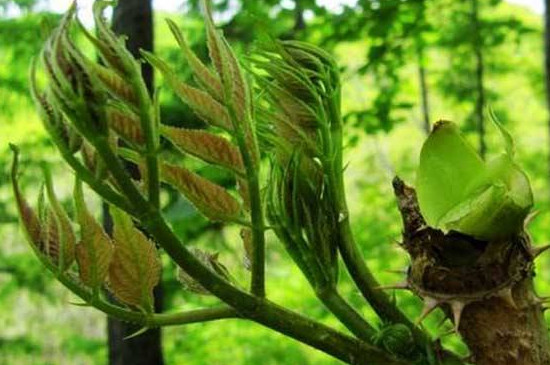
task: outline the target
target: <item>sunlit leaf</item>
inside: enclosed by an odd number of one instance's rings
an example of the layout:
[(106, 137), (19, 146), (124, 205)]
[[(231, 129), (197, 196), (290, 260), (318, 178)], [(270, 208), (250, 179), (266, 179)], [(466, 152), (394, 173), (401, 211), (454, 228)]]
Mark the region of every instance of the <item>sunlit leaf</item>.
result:
[(465, 139), (454, 124), (450, 122), (438, 122), (422, 148), (416, 186), (422, 213), (430, 225), (449, 230), (455, 230), (485, 240), (491, 240), (506, 237), (520, 231), (524, 220), (533, 204), (533, 199), (529, 181), (525, 173), (513, 160), (514, 146), (512, 136), (499, 123), (495, 123), (503, 138), (505, 152), (487, 163), (483, 162), (473, 148)]
[(111, 207), (111, 212), (114, 224), (114, 254), (109, 269), (109, 285), (116, 297), (125, 304), (141, 308), (146, 311), (153, 311), (153, 290), (160, 280), (161, 264), (157, 251), (153, 243), (145, 237), (143, 233), (135, 227), (130, 217), (118, 209)]
[(172, 185), (176, 188), (205, 216), (214, 221), (230, 221), (235, 220), (239, 217), (241, 209), (239, 202), (222, 187), (182, 167), (168, 164), (164, 164), (161, 169), (162, 178), (168, 183)]
[(85, 285), (97, 290), (103, 285), (109, 272), (109, 267), (113, 254), (114, 249), (110, 239), (101, 226), (94, 218), (88, 210), (83, 195), (81, 181), (76, 181), (74, 192), (75, 205), (77, 217), (81, 230), (81, 237), (80, 242), (76, 247), (76, 257), (78, 264), (80, 278)]
[(224, 138), (205, 131), (171, 127), (167, 126), (163, 126), (161, 130), (163, 135), (173, 143), (175, 147), (186, 153), (190, 154), (207, 162), (221, 166), (241, 174), (244, 173), (244, 169), (240, 151), (232, 144), (228, 140)]

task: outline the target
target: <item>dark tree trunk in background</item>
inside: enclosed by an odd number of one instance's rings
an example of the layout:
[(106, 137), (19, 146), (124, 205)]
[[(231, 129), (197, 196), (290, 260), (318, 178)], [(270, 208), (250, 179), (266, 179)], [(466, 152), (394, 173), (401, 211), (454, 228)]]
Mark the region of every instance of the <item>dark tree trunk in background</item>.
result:
[(483, 42), (482, 42), (480, 18), (479, 4), (478, 0), (471, 0), (473, 36), (473, 48), (476, 64), (476, 69), (475, 73), (477, 94), (475, 110), (475, 117), (479, 139), (479, 152), (482, 158), (485, 159), (487, 148), (485, 138), (485, 127), (483, 113), (485, 105), (484, 76)]
[(425, 61), (424, 52), (424, 47), (421, 40), (417, 46), (417, 53), (418, 71), (420, 91), (421, 104), (422, 110), (422, 115), (423, 127), (426, 133), (429, 134), (431, 129), (429, 108), (428, 89), (426, 77)]
[[(544, 41), (544, 69), (545, 73), (546, 93), (546, 97), (549, 114), (548, 118), (548, 148), (550, 149), (550, 0), (545, 0), (545, 7), (544, 22), (545, 26)], [(550, 179), (550, 151), (548, 153), (548, 176)]]
[(304, 30), (306, 27), (306, 25), (304, 17), (304, 11), (303, 7), (302, 2), (301, 0), (295, 0), (295, 18), (294, 29), (293, 29), (295, 33)]
[[(162, 350), (161, 333), (160, 329), (153, 329), (133, 338), (125, 340), (124, 338), (138, 331), (140, 328), (130, 324), (109, 318), (108, 323), (109, 365), (164, 365)], [(113, 14), (112, 26), (115, 33), (128, 36), (127, 47), (134, 56), (139, 57), (139, 48), (153, 51), (153, 24), (151, 0), (119, 0)], [(154, 89), (153, 71), (149, 64), (144, 63), (142, 67), (143, 76), (150, 92)], [(162, 311), (162, 287), (160, 283), (154, 291), (156, 312)], [(104, 212), (104, 223), (108, 231), (112, 231), (112, 223), (106, 206)], [(130, 173), (134, 175), (138, 174), (136, 166), (128, 166)]]

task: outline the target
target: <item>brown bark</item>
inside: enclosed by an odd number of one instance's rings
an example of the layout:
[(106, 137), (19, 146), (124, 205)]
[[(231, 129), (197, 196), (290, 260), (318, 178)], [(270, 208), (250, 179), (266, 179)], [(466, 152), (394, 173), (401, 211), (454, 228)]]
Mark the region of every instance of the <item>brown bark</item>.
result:
[(456, 232), (445, 233), (438, 229), (427, 226), (418, 206), (415, 191), (396, 178), (393, 184), (404, 223), (403, 246), (411, 256), (411, 265), (405, 286), (425, 301), (425, 314), (438, 307), (445, 310), (471, 351), (473, 362), (478, 365), (550, 365), (550, 343), (542, 306), (533, 289), (534, 261), (537, 255), (533, 249), (528, 235), (523, 232), (503, 240), (492, 242), (481, 241)]
[(532, 278), (527, 278), (513, 287), (513, 306), (505, 300), (495, 297), (471, 304), (465, 307), (461, 322), (460, 332), (471, 351), (477, 364), (484, 365), (506, 364), (511, 365), (527, 365), (550, 364), (549, 346), (546, 325), (542, 311), (541, 304), (537, 303), (533, 295)]

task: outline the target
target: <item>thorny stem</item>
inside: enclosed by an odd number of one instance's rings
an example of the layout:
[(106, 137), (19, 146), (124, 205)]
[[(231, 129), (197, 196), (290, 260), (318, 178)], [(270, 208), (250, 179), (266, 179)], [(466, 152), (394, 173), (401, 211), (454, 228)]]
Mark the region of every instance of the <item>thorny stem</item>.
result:
[(283, 308), (268, 300), (251, 295), (229, 284), (220, 277), (214, 274), (197, 260), (181, 243), (157, 211), (150, 211), (148, 216), (144, 216), (142, 222), (147, 229), (177, 264), (210, 292), (236, 309), (238, 313), (244, 317), (298, 340), (350, 364), (381, 364), (389, 365), (406, 364), (393, 358), (381, 350), (362, 341), (356, 340), (320, 323)]

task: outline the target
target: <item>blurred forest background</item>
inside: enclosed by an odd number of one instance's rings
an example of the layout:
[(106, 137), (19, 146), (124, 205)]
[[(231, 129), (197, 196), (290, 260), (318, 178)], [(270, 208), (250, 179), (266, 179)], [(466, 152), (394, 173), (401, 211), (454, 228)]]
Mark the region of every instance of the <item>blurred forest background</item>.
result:
[[(444, 118), (458, 123), (481, 153), (489, 158), (501, 150), (500, 139), (488, 116), (491, 109), (516, 137), (519, 159), (530, 176), (540, 214), (528, 229), (537, 245), (550, 241), (549, 119), (545, 61), (545, 21), (543, 1), (465, 0), (215, 0), (217, 20), (246, 65), (247, 54), (254, 52), (255, 43), (277, 38), (307, 40), (334, 53), (341, 67), (344, 86), (343, 107), (347, 129), (346, 149), (347, 181), (353, 227), (370, 266), (384, 284), (399, 280), (389, 271), (405, 267), (407, 258), (394, 243), (400, 236), (401, 223), (391, 189), (391, 178), (397, 174), (412, 183), (420, 147), (431, 123)], [(28, 94), (27, 75), (31, 58), (38, 55), (47, 24), (56, 24), (69, 1), (0, 0), (0, 365), (93, 364), (232, 364), (304, 364), (326, 365), (339, 363), (324, 355), (253, 324), (234, 320), (162, 329), (161, 339), (156, 331), (137, 339), (122, 341), (126, 326), (110, 322), (98, 311), (68, 304), (76, 300), (51, 277), (32, 255), (19, 230), (8, 177), (11, 156), (7, 144), (16, 142), (23, 150), (24, 182), (26, 191), (35, 195), (41, 186), (40, 162), (48, 162), (54, 170), (59, 195), (66, 197), (66, 207), (71, 211), (70, 193), (74, 179), (61, 162), (36, 115)], [(152, 0), (121, 0), (114, 14), (115, 29), (130, 36), (130, 47), (153, 47), (156, 53), (177, 65), (182, 75), (190, 75), (163, 18), (170, 18), (180, 25), (196, 52), (206, 56), (203, 26), (196, 0), (155, 1), (152, 28), (148, 28)], [(164, 192), (165, 214), (185, 243), (218, 251), (233, 272), (244, 274), (242, 249), (237, 228), (208, 224), (182, 199), (168, 190)], [(337, 322), (320, 306), (301, 274), (291, 263), (282, 247), (272, 239), (268, 246), (268, 290), (272, 299), (334, 326)], [(197, 297), (185, 292), (175, 278), (175, 266), (165, 261), (162, 296), (164, 310), (199, 307), (213, 300), (207, 297)], [(167, 90), (162, 91), (162, 113), (165, 123), (182, 126), (200, 126), (199, 121)], [(537, 286), (540, 295), (550, 295), (550, 258), (538, 261)], [(396, 293), (396, 300), (412, 319), (420, 313), (421, 302), (408, 293)], [(353, 304), (362, 305), (348, 278), (342, 275), (342, 291)], [(435, 336), (449, 328), (435, 328), (443, 314), (430, 316), (425, 324)], [(444, 343), (466, 354), (465, 347), (455, 335), (443, 338)], [(223, 173), (196, 165), (197, 169), (223, 183)], [(80, 13), (85, 25), (93, 26), (85, 6)], [(155, 87), (163, 87), (162, 77), (155, 78)], [(96, 214), (101, 215), (101, 203), (95, 200)], [(360, 308), (370, 318), (369, 307)]]

